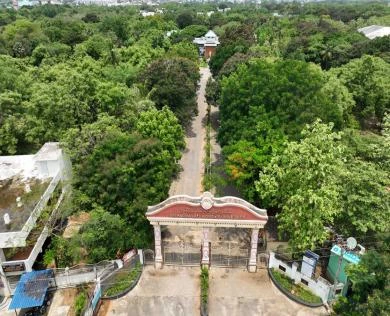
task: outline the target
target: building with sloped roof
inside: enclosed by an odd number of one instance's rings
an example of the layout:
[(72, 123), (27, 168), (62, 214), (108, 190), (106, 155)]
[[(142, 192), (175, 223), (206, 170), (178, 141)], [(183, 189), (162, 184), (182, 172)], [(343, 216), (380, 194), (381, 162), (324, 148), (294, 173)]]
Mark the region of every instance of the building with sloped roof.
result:
[(216, 48), (220, 43), (217, 35), (211, 30), (209, 30), (204, 36), (199, 38), (195, 38), (193, 41), (194, 44), (198, 45), (200, 55), (204, 56), (207, 59), (211, 58), (211, 56), (215, 53), (216, 49)]
[(379, 37), (382, 37), (390, 35), (390, 27), (386, 26), (370, 25), (372, 26), (369, 26), (358, 29), (358, 33), (359, 32), (365, 35), (367, 38), (372, 39)]

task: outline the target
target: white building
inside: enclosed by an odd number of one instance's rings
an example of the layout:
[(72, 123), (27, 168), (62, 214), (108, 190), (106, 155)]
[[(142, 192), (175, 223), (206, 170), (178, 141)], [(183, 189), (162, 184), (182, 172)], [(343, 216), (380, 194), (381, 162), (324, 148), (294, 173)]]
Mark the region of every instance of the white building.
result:
[(198, 45), (200, 55), (204, 55), (208, 60), (215, 52), (216, 48), (220, 43), (217, 35), (211, 30), (209, 30), (205, 35), (205, 36), (199, 38), (195, 38), (193, 41), (194, 44)]
[[(64, 196), (66, 185), (64, 181), (69, 175), (66, 171), (70, 169), (69, 161), (64, 155), (58, 143), (49, 142), (43, 145), (41, 149), (35, 154), (31, 155), (1, 156), (0, 161), (0, 278), (0, 295), (7, 296), (11, 295), (21, 275), (25, 272), (30, 272), (38, 255), (42, 250), (43, 245), (49, 234), (48, 219), (52, 220)], [(41, 216), (43, 212), (46, 216)]]
[(372, 39), (385, 36), (390, 35), (390, 27), (386, 26), (370, 25), (372, 26), (369, 26), (358, 29), (358, 33), (359, 32), (365, 35), (367, 38)]

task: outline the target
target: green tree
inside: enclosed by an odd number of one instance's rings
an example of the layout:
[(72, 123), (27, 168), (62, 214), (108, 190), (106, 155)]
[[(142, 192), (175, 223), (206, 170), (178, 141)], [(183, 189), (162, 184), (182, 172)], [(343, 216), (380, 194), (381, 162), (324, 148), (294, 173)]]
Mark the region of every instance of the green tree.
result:
[(277, 217), (280, 231), (286, 233), (294, 250), (312, 249), (327, 238), (326, 226), (332, 223), (335, 216), (341, 211), (340, 198), (340, 185), (338, 176), (344, 172), (343, 145), (339, 142), (341, 135), (332, 131), (332, 124), (326, 125), (318, 121), (302, 130), (302, 139), (298, 142), (289, 142), (283, 152), (273, 158), (260, 174), (260, 178), (256, 183), (256, 189), (267, 205), (277, 207), (283, 211)]
[(98, 206), (90, 213), (91, 217), (89, 221), (81, 227), (79, 234), (76, 237), (77, 243), (87, 252), (87, 258), (89, 263), (95, 263), (109, 259), (115, 259), (118, 254), (122, 254), (132, 246), (132, 242), (128, 227), (123, 219), (118, 215), (111, 214)]
[(363, 161), (355, 159), (347, 163), (347, 171), (341, 178), (343, 185), (340, 197), (343, 211), (339, 213), (335, 220), (335, 227), (346, 236), (362, 236), (365, 234), (375, 232), (385, 232), (390, 230), (390, 225), (388, 219), (390, 216), (390, 196), (388, 189), (390, 182), (387, 171), (380, 168), (373, 163)]
[(284, 61), (253, 60), (247, 64), (240, 65), (238, 70), (222, 80), (221, 87), (220, 110), (221, 123), (218, 137), (223, 146), (241, 139), (251, 140), (256, 136), (253, 127), (257, 122), (271, 119), (278, 122), (273, 123), (291, 138), (299, 138), (300, 131), (305, 124), (314, 122), (318, 118), (328, 122), (333, 122), (338, 130), (346, 124), (347, 112), (353, 102), (345, 88), (339, 83), (330, 83), (334, 78), (328, 76), (318, 67), (304, 62), (288, 60)]
[(181, 42), (171, 46), (167, 53), (167, 56), (172, 57), (179, 57), (186, 58), (194, 62), (197, 62), (199, 58), (199, 55), (197, 47), (194, 44), (186, 42)]
[(390, 65), (378, 57), (365, 56), (361, 58), (354, 60), (339, 68), (332, 70), (341, 80), (346, 86), (352, 94), (356, 103), (354, 109), (354, 113), (361, 123), (364, 128), (373, 128), (378, 129), (386, 112), (390, 111), (390, 82), (389, 77), (390, 69)]
[(72, 239), (66, 239), (60, 236), (54, 236), (51, 241), (49, 249), (45, 251), (44, 257), (44, 261), (46, 265), (50, 265), (54, 259), (56, 267), (59, 268), (71, 267), (80, 259), (81, 255), (80, 249), (77, 243)]
[(152, 109), (141, 113), (137, 121), (136, 126), (138, 132), (145, 137), (152, 137), (161, 141), (164, 147), (174, 159), (179, 160), (181, 155), (180, 150), (185, 148), (184, 135), (183, 130), (176, 117), (168, 107), (163, 107), (162, 110)]
[(352, 293), (347, 297), (340, 297), (333, 307), (334, 313), (341, 316), (353, 315), (360, 316), (366, 315), (373, 316), (382, 316), (389, 315), (390, 311), (390, 307), (388, 303), (388, 299), (390, 295), (390, 266), (389, 237), (384, 237), (382, 234), (377, 237), (383, 241), (382, 245), (376, 250), (371, 250), (362, 256), (359, 264), (349, 266), (347, 272), (348, 277), (352, 282)]
[(4, 27), (0, 36), (0, 42), (4, 40), (4, 45), (10, 55), (17, 57), (23, 57), (30, 56), (35, 47), (41, 43), (45, 43), (49, 40), (43, 33), (41, 28), (38, 23), (29, 21), (24, 19), (20, 19)]
[(189, 11), (184, 11), (177, 16), (176, 21), (179, 27), (180, 28), (182, 29), (193, 24), (194, 18), (193, 13)]
[(196, 90), (199, 77), (198, 69), (195, 63), (187, 59), (181, 58), (163, 58), (155, 61), (149, 65), (140, 78), (149, 92), (150, 97), (156, 104), (159, 109), (167, 105), (176, 115), (182, 124), (187, 123), (196, 111)]

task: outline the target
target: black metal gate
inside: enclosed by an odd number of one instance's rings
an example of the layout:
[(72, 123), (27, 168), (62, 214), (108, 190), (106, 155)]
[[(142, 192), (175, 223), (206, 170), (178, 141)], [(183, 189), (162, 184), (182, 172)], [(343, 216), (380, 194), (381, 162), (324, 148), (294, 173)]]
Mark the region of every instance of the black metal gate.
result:
[(150, 264), (154, 264), (155, 262), (155, 260), (154, 251), (150, 249), (147, 249), (143, 251), (144, 260), (144, 264), (146, 265)]
[(232, 242), (219, 242), (215, 243), (212, 243), (210, 253), (211, 254), (210, 261), (211, 266), (222, 267), (233, 267), (231, 268), (240, 267), (247, 267), (249, 259), (249, 249), (240, 247), (240, 244)]
[(269, 258), (269, 254), (265, 252), (261, 252), (257, 254), (257, 267), (261, 269), (266, 269), (268, 266)]
[(164, 264), (169, 265), (174, 265), (195, 266), (199, 266), (201, 262), (201, 244), (195, 244), (180, 242), (178, 243), (164, 243), (163, 248), (163, 258)]

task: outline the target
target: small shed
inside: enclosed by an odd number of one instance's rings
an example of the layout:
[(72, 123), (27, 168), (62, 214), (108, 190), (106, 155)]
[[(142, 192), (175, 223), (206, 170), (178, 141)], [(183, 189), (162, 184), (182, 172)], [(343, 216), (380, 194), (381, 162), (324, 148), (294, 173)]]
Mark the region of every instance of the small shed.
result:
[[(349, 285), (349, 281), (346, 272), (346, 267), (351, 264), (358, 264), (360, 260), (359, 255), (355, 252), (351, 251), (347, 251), (343, 249), (338, 245), (334, 245), (331, 250), (331, 254), (328, 265), (327, 270), (327, 274), (330, 279), (334, 282), (337, 275), (338, 283), (344, 283), (343, 288), (338, 291), (338, 293), (336, 289), (336, 295), (339, 294), (346, 295)], [(340, 269), (339, 267), (341, 254), (343, 256), (341, 262)]]
[(10, 310), (22, 309), (35, 307), (42, 306), (44, 303), (47, 291), (50, 285), (50, 281), (51, 281), (54, 275), (52, 270), (48, 269), (48, 270), (33, 271), (23, 274), (16, 287), (15, 292), (9, 307)]

